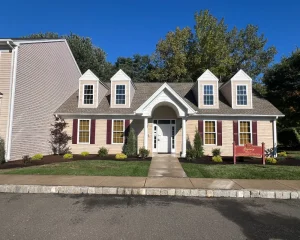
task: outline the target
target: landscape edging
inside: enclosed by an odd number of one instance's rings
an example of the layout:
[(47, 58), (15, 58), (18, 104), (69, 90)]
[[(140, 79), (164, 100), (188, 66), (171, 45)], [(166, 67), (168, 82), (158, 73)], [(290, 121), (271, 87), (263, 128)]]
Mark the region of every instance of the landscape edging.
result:
[(198, 197), (206, 197), (210, 198), (215, 197), (238, 198), (256, 198), (279, 199), (300, 199), (300, 191), (282, 190), (269, 190), (247, 189), (237, 190), (215, 189), (192, 189), (170, 188), (142, 188), (120, 187), (101, 187), (79, 186), (54, 186), (32, 185), (0, 185), (0, 193), (41, 193), (64, 194), (86, 194), (90, 195), (94, 194), (97, 195), (119, 195), (123, 196), (127, 195), (154, 196), (175, 196)]

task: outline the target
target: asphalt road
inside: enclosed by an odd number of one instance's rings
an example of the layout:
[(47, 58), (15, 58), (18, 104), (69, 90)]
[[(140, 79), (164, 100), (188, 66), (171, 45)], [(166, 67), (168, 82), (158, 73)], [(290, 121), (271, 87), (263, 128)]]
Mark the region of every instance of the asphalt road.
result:
[(285, 200), (247, 199), (205, 199), (158, 197), (128, 197), (92, 196), (35, 194), (0, 194), (0, 239), (115, 239), (210, 239), (300, 239), (300, 201)]

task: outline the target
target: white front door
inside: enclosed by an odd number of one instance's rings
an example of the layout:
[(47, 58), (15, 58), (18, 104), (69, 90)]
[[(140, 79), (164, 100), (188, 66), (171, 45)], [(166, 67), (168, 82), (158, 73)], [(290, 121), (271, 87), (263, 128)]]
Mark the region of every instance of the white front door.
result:
[(170, 124), (158, 124), (157, 129), (157, 142), (158, 152), (161, 153), (167, 153), (171, 152), (171, 129)]

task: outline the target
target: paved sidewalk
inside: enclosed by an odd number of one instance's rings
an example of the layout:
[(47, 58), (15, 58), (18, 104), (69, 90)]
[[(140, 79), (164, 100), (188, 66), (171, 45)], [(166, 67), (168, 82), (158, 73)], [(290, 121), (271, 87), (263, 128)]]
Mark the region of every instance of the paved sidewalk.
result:
[(174, 177), (183, 178), (187, 177), (187, 176), (182, 167), (177, 157), (170, 154), (155, 154), (157, 155), (153, 156), (151, 162), (148, 174), (148, 177)]
[(262, 180), (240, 179), (222, 179), (200, 178), (181, 178), (159, 177), (123, 177), (101, 176), (73, 176), (51, 175), (12, 175), (0, 174), (0, 185), (33, 185), (56, 186), (79, 186), (102, 187), (117, 187), (140, 188), (162, 188), (195, 189), (206, 189), (237, 190), (247, 189), (268, 190), (281, 190), (300, 191), (300, 180)]

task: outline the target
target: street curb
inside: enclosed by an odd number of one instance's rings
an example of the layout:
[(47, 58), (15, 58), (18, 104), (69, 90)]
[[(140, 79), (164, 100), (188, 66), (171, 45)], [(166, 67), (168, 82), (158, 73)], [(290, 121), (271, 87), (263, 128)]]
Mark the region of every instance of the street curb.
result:
[(213, 189), (192, 189), (170, 188), (142, 188), (120, 187), (99, 187), (77, 186), (54, 186), (32, 185), (0, 185), (0, 193), (39, 193), (66, 194), (77, 194), (100, 195), (118, 195), (123, 196), (127, 195), (154, 196), (175, 196), (198, 197), (204, 197), (211, 198), (215, 197), (238, 198), (256, 198), (279, 199), (300, 199), (300, 191), (280, 190), (265, 190), (249, 189), (235, 190)]

